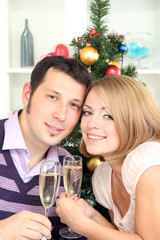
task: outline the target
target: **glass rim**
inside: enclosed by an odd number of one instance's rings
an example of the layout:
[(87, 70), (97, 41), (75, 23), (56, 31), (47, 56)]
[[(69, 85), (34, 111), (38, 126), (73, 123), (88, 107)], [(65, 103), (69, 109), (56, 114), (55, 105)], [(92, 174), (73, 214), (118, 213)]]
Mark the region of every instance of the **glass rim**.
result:
[[(81, 161), (82, 161), (82, 157), (78, 155), (72, 155), (70, 156), (64, 156), (63, 161), (65, 160), (68, 161), (76, 161), (74, 162), (78, 161), (76, 162)], [(78, 158), (78, 159), (77, 160), (77, 158)]]
[(46, 163), (46, 166), (48, 162), (50, 165), (50, 163), (54, 165), (61, 165), (60, 161), (55, 160), (57, 161), (49, 160), (43, 160), (42, 159), (41, 164)]

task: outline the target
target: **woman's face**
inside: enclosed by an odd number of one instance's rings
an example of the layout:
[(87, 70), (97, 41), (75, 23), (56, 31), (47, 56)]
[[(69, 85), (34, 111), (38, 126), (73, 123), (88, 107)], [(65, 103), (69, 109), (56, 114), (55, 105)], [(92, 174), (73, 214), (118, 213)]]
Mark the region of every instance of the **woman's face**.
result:
[(84, 141), (86, 145), (87, 152), (91, 154), (92, 155), (102, 155), (103, 157), (112, 156), (118, 149), (120, 145), (120, 137), (113, 119), (112, 120), (112, 116), (108, 113), (103, 104), (101, 101), (99, 96), (97, 96), (96, 92), (93, 88), (89, 93), (86, 99), (85, 103), (83, 107), (83, 114), (81, 122), (81, 128)]

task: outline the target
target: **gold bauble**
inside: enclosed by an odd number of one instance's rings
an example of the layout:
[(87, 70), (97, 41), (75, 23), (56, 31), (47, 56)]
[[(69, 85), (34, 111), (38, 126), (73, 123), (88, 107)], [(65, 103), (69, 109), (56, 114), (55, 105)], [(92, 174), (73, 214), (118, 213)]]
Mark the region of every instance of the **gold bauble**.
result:
[(100, 157), (91, 157), (91, 158), (87, 160), (87, 167), (91, 172), (95, 172), (94, 171), (98, 165), (99, 165), (104, 162)]
[(80, 53), (80, 59), (84, 64), (88, 65), (92, 65), (96, 63), (99, 57), (98, 51), (89, 44), (87, 44), (86, 47), (83, 48)]

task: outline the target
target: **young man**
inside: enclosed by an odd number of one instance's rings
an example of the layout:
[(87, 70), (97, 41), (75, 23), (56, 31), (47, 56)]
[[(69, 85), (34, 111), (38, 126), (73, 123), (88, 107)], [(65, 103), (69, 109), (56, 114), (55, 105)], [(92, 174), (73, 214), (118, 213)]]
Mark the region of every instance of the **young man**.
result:
[[(39, 178), (40, 166), (42, 159), (50, 159), (54, 161), (58, 160), (62, 162), (63, 156), (69, 153), (57, 144), (70, 134), (79, 120), (85, 96), (85, 92), (89, 85), (91, 80), (89, 73), (78, 61), (72, 59), (68, 59), (58, 56), (47, 57), (40, 61), (35, 67), (31, 75), (31, 83), (27, 82), (23, 87), (22, 98), (24, 109), (17, 112), (8, 120), (0, 120), (0, 239), (4, 240), (20, 239), (18, 240), (36, 239), (40, 239), (44, 236), (50, 239), (51, 235), (51, 228), (56, 226), (59, 220), (55, 211), (55, 207), (52, 207), (49, 212), (49, 216), (51, 223), (44, 215), (44, 208), (40, 202), (39, 191)], [(64, 191), (61, 180), (60, 192)]]

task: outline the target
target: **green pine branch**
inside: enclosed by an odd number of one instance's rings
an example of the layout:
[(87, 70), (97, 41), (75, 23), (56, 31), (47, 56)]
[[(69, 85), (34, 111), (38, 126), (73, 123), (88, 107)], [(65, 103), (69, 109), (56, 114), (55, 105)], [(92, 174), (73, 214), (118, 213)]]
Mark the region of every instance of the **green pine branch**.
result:
[(93, 0), (90, 5), (90, 20), (91, 24), (89, 28), (90, 29), (95, 28), (96, 30), (96, 32), (98, 32), (102, 34), (106, 34), (108, 31), (108, 27), (106, 23), (107, 23), (107, 18), (106, 18), (109, 13), (110, 5), (110, 0)]

